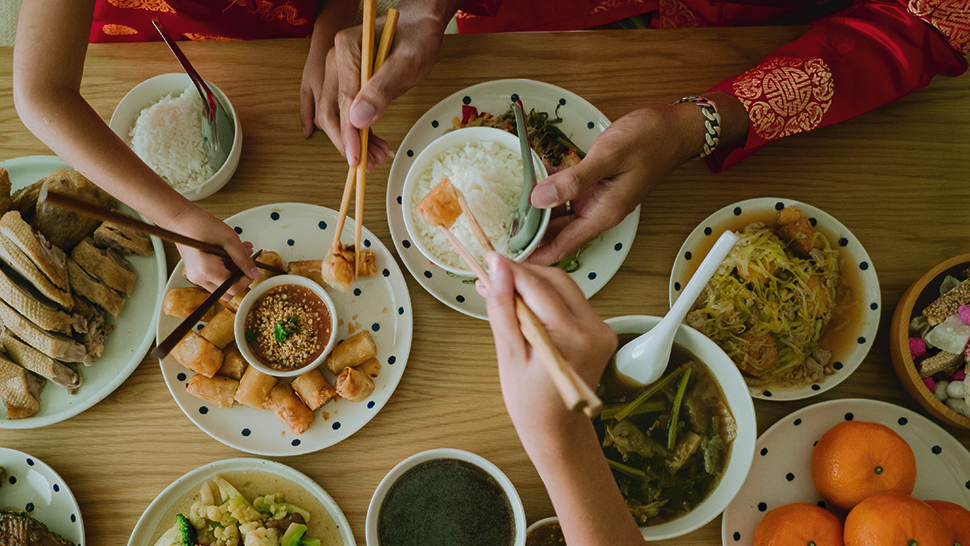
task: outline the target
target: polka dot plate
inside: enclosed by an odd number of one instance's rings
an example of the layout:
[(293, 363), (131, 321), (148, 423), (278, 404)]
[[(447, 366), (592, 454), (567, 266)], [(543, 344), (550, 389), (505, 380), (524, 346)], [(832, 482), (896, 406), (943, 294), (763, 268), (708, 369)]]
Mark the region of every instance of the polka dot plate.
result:
[(171, 507), (187, 494), (198, 490), (205, 481), (212, 479), (215, 475), (239, 472), (251, 475), (256, 473), (265, 475), (269, 483), (281, 479), (291, 482), (304, 490), (322, 504), (332, 518), (341, 540), (341, 544), (327, 543), (336, 546), (355, 546), (353, 535), (345, 515), (333, 499), (320, 485), (304, 474), (286, 465), (269, 460), (254, 458), (235, 458), (210, 463), (197, 468), (180, 477), (167, 487), (150, 503), (137, 522), (128, 542), (128, 546), (153, 546), (157, 540), (156, 534), (161, 535), (159, 528), (164, 517), (175, 517), (170, 512)]
[(811, 480), (810, 461), (814, 443), (831, 427), (845, 420), (878, 422), (889, 427), (905, 439), (914, 452), (917, 463), (917, 479), (913, 496), (925, 500), (932, 499), (949, 501), (964, 506), (970, 506), (970, 452), (941, 427), (918, 413), (886, 402), (863, 399), (843, 399), (818, 403), (794, 412), (778, 421), (757, 439), (754, 461), (743, 487), (722, 515), (722, 545), (727, 546), (751, 545), (754, 531), (766, 512), (779, 506), (794, 502), (814, 503), (828, 509), (844, 521), (845, 512), (827, 504), (816, 491)]
[[(851, 290), (843, 302), (844, 309), (841, 313), (845, 326), (838, 329), (835, 338), (824, 338), (833, 354), (832, 363), (835, 373), (816, 383), (802, 387), (749, 386), (752, 397), (769, 400), (794, 400), (807, 398), (824, 392), (836, 386), (858, 368), (870, 349), (877, 332), (880, 318), (881, 296), (879, 282), (871, 260), (861, 244), (844, 225), (826, 213), (810, 205), (793, 200), (776, 198), (757, 198), (730, 205), (712, 214), (693, 230), (680, 249), (672, 270), (669, 291), (669, 299), (671, 306), (677, 299), (681, 290), (722, 232), (728, 229), (739, 231), (752, 222), (773, 222), (777, 211), (787, 206), (796, 206), (806, 214), (810, 220), (826, 237), (831, 245), (840, 252), (839, 262), (842, 276)], [(841, 320), (837, 317), (829, 325), (835, 331), (834, 325)]]
[[(170, 355), (160, 362), (164, 379), (180, 408), (200, 428), (214, 438), (234, 448), (258, 455), (281, 456), (304, 454), (326, 448), (348, 437), (365, 425), (387, 402), (403, 374), (411, 344), (413, 315), (404, 276), (388, 249), (365, 227), (362, 231), (362, 244), (375, 252), (378, 275), (356, 281), (347, 295), (327, 288), (337, 310), (338, 342), (363, 329), (370, 330), (378, 349), (377, 357), (382, 365), (373, 394), (364, 401), (354, 403), (341, 399), (329, 402), (316, 411), (315, 421), (303, 435), (295, 435), (282, 425), (272, 412), (256, 410), (240, 404), (228, 409), (216, 407), (187, 393), (186, 382), (192, 374)], [(252, 242), (256, 249), (277, 251), (285, 263), (296, 260), (321, 259), (332, 241), (338, 212), (309, 204), (287, 203), (256, 207), (226, 219), (226, 223), (235, 229), (243, 240)], [(179, 323), (180, 319), (160, 314), (157, 335), (161, 340)], [(189, 285), (182, 275), (183, 264), (179, 262), (165, 289)], [(354, 224), (348, 219), (342, 235), (344, 241), (353, 241)], [(336, 379), (324, 368), (324, 373), (332, 383)]]
[(6, 473), (0, 486), (0, 508), (12, 508), (25, 512), (54, 532), (80, 546), (84, 545), (84, 529), (81, 512), (78, 503), (64, 480), (49, 466), (35, 457), (12, 449), (0, 447), (0, 465)]
[[(63, 421), (84, 411), (105, 398), (127, 379), (144, 358), (154, 338), (155, 321), (161, 307), (166, 277), (166, 260), (161, 241), (153, 236), (154, 253), (147, 257), (129, 256), (128, 259), (137, 273), (136, 281), (119, 319), (107, 318), (115, 328), (105, 341), (103, 356), (93, 366), (78, 366), (82, 382), (76, 394), (71, 395), (64, 389), (48, 381), (41, 392), (40, 411), (28, 419), (8, 420), (0, 413), (0, 428), (20, 429), (40, 427)], [(71, 167), (56, 156), (28, 156), (0, 162), (0, 167), (7, 169), (13, 191), (28, 186), (59, 169)], [(138, 217), (135, 211), (121, 204), (119, 211)]]
[[(609, 120), (591, 104), (575, 94), (547, 83), (523, 79), (512, 79), (487, 82), (458, 91), (435, 105), (419, 119), (405, 137), (396, 153), (389, 175), (386, 203), (390, 231), (399, 255), (407, 268), (422, 287), (443, 303), (456, 310), (472, 317), (487, 319), (485, 300), (477, 293), (472, 279), (453, 276), (429, 262), (412, 244), (404, 223), (402, 205), (402, 191), (408, 170), (420, 151), (452, 127), (452, 118), (461, 116), (462, 105), (474, 106), (481, 112), (500, 114), (507, 111), (512, 100), (521, 98), (526, 109), (555, 113), (557, 106), (563, 121), (559, 126), (581, 150), (588, 150), (597, 136), (610, 124)], [(617, 226), (603, 233), (580, 256), (580, 268), (570, 274), (589, 299), (609, 281), (623, 262), (635, 237), (640, 215), (639, 206)]]

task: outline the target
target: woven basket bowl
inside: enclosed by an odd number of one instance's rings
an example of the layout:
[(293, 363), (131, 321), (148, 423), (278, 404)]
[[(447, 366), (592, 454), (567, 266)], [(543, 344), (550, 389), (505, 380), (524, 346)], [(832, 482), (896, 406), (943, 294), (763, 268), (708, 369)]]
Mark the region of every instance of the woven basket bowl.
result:
[(896, 373), (908, 393), (933, 416), (944, 423), (970, 430), (970, 420), (954, 411), (938, 400), (922, 381), (911, 356), (909, 348), (909, 322), (914, 314), (914, 308), (918, 312), (936, 298), (940, 283), (946, 274), (954, 274), (970, 265), (970, 254), (964, 254), (949, 259), (939, 264), (925, 274), (908, 288), (901, 298), (895, 310), (890, 327), (890, 344), (891, 356)]

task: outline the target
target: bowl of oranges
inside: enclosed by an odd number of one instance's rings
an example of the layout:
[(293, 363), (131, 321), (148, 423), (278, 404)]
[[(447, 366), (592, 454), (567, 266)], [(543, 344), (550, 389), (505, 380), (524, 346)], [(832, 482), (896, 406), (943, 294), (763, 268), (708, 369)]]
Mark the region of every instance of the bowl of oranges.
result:
[(893, 544), (941, 545), (970, 544), (970, 454), (958, 441), (932, 421), (908, 409), (875, 400), (845, 399), (814, 404), (782, 418), (758, 439), (754, 462), (743, 487), (722, 516), (722, 544), (784, 545), (814, 541), (816, 545), (877, 546)]

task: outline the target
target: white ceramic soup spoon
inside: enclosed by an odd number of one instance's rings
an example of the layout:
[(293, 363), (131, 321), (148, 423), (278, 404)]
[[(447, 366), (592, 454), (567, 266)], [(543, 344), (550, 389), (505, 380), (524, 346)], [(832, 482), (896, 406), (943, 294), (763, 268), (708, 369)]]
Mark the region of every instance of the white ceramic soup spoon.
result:
[(624, 345), (616, 354), (616, 370), (631, 382), (642, 385), (653, 383), (661, 377), (667, 366), (676, 332), (699, 295), (739, 238), (736, 234), (725, 230), (703, 260), (669, 311), (654, 328)]

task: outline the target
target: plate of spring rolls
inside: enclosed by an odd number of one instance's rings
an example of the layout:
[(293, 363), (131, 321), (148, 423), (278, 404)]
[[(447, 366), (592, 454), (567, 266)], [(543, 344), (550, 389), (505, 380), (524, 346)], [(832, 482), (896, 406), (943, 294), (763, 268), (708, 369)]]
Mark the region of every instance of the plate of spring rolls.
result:
[[(276, 378), (262, 373), (242, 358), (234, 332), (235, 312), (246, 291), (214, 309), (160, 362), (166, 385), (185, 415), (210, 436), (232, 447), (255, 455), (286, 456), (315, 452), (342, 441), (364, 426), (386, 404), (403, 375), (412, 340), (413, 316), (405, 279), (389, 250), (364, 227), (361, 240), (368, 276), (361, 275), (346, 291), (324, 286), (335, 307), (336, 344), (323, 365), (297, 377)], [(259, 260), (325, 285), (321, 271), (323, 256), (333, 237), (338, 212), (309, 204), (287, 203), (255, 207), (225, 220), (244, 239), (263, 251)], [(158, 319), (157, 336), (161, 341), (204, 300), (208, 293), (187, 281), (180, 261), (168, 282)], [(343, 240), (353, 240), (354, 227), (349, 219), (343, 230)], [(274, 274), (264, 269), (255, 284)]]

